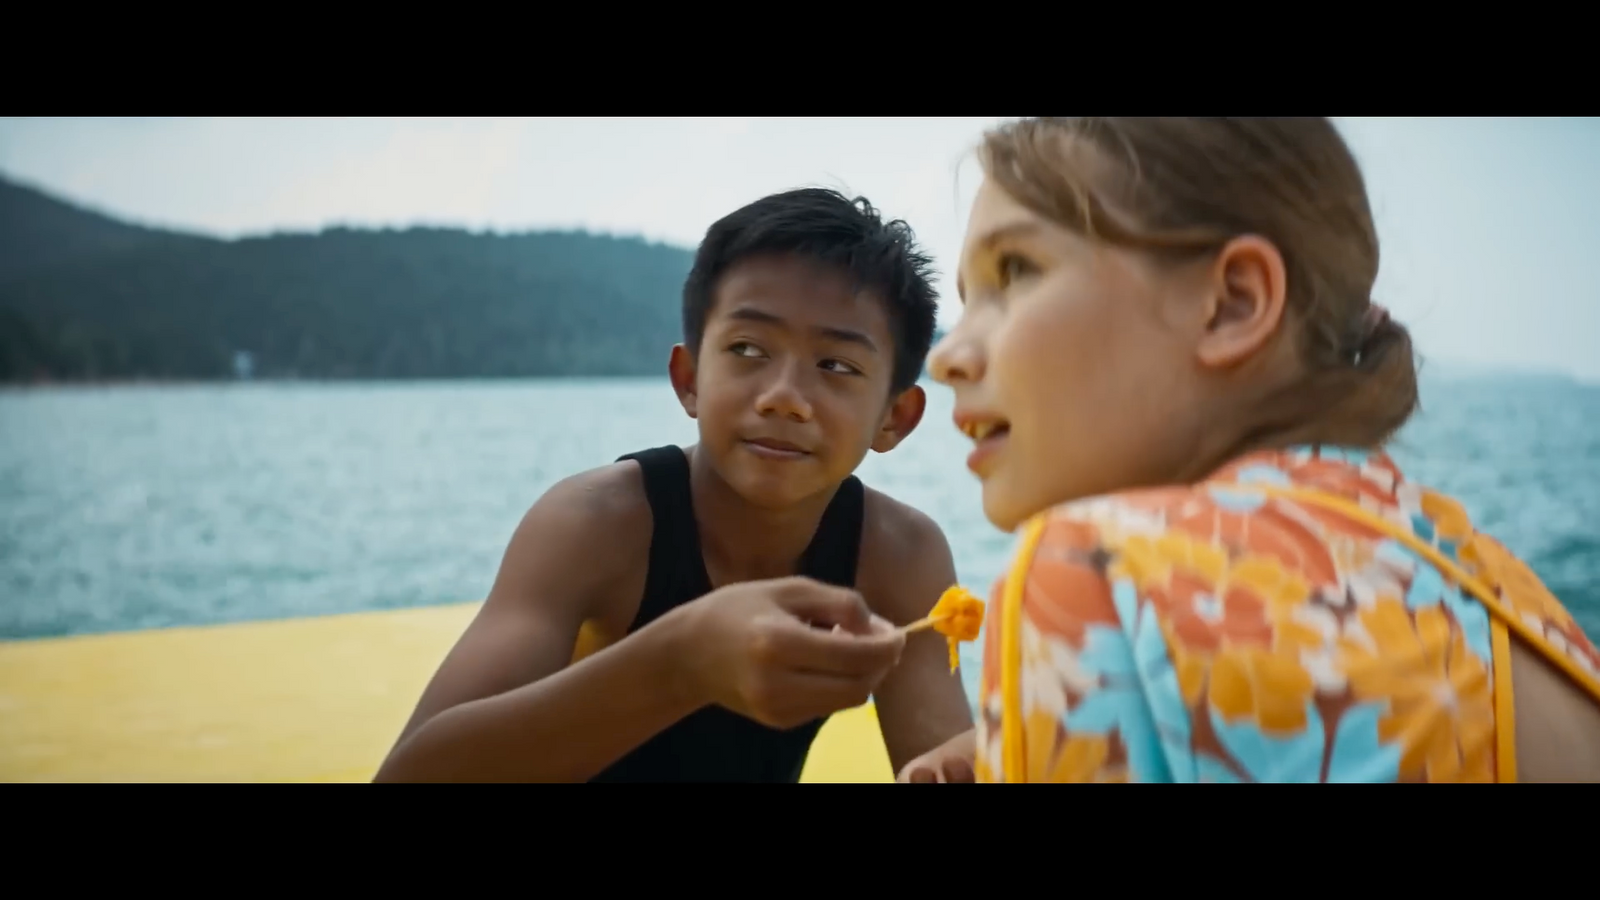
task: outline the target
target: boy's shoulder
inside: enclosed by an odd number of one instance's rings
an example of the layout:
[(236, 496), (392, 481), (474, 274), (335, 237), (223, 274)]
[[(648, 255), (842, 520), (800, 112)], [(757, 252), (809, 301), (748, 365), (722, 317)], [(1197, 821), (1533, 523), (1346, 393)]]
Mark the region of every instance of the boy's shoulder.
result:
[(593, 571), (595, 575), (620, 574), (647, 559), (653, 532), (653, 518), (640, 467), (633, 462), (625, 461), (600, 466), (562, 478), (543, 492), (524, 515), (513, 538), (509, 554), (523, 560), (555, 556)]
[(904, 624), (925, 615), (939, 594), (955, 580), (953, 557), (945, 533), (931, 516), (880, 491), (867, 487), (865, 491), (863, 525), (857, 580), (857, 587), (875, 611), (898, 624)]
[(547, 489), (535, 504), (557, 506), (571, 515), (572, 519), (595, 528), (633, 530), (629, 526), (651, 526), (652, 516), (641, 468), (633, 461), (622, 461), (596, 467), (573, 474), (561, 479)]
[(863, 555), (913, 556), (934, 546), (948, 544), (941, 527), (926, 513), (877, 489), (864, 485)]

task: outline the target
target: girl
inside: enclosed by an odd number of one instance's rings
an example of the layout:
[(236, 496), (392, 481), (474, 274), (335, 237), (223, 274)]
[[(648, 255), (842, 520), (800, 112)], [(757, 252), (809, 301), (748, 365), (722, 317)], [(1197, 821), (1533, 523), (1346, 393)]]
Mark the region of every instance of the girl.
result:
[(956, 391), (956, 424), (977, 443), (968, 464), (981, 480), (985, 513), (999, 528), (1023, 530), (1019, 554), (992, 594), (977, 731), (908, 767), (901, 780), (937, 780), (951, 751), (973, 760), (977, 781), (1386, 781), (1600, 781), (1600, 652), (1530, 569), (1473, 525), (1458, 502), (1408, 480), (1381, 448), (1418, 406), (1415, 366), (1408, 332), (1370, 300), (1380, 254), (1361, 172), (1328, 119), (1074, 119), (1028, 119), (987, 134), (980, 152), (986, 178), (973, 207), (958, 280), (964, 317), (929, 359), (933, 375)]

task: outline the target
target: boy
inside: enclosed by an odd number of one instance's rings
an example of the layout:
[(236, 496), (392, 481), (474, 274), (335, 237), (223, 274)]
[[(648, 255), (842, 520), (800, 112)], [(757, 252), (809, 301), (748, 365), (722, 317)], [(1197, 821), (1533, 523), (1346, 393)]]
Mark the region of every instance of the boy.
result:
[(534, 504), (512, 538), (490, 596), (429, 685), (376, 781), (797, 781), (812, 740), (828, 714), (874, 700), (894, 770), (973, 727), (969, 707), (939, 634), (899, 635), (893, 628), (922, 618), (955, 578), (949, 544), (929, 517), (863, 485), (852, 473), (870, 449), (887, 453), (921, 421), (926, 397), (916, 383), (931, 342), (936, 306), (928, 265), (904, 222), (883, 223), (868, 202), (808, 188), (765, 197), (713, 224), (698, 251), (683, 294), (685, 342), (672, 349), (668, 371), (684, 409), (698, 423), (698, 444), (642, 451), (559, 482)]

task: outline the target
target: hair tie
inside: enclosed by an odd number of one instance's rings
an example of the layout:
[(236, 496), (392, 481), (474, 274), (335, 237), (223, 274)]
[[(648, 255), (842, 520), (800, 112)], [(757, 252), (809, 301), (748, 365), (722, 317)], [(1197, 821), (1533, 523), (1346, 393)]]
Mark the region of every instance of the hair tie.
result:
[(1370, 340), (1390, 321), (1390, 314), (1386, 307), (1372, 301), (1363, 316), (1363, 344)]
[(1364, 312), (1361, 319), (1359, 338), (1351, 353), (1351, 362), (1357, 366), (1361, 366), (1373, 341), (1390, 320), (1390, 314), (1384, 306), (1375, 302), (1369, 302), (1369, 306)]

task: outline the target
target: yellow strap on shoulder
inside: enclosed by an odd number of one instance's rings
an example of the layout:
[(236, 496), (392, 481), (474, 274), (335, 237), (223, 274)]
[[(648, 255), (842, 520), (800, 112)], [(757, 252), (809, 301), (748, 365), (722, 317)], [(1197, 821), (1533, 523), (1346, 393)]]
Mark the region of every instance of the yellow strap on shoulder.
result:
[(1544, 634), (1532, 628), (1510, 610), (1491, 589), (1432, 546), (1400, 526), (1344, 498), (1309, 489), (1271, 485), (1227, 485), (1226, 490), (1258, 490), (1269, 495), (1293, 499), (1336, 512), (1386, 534), (1405, 545), (1431, 563), (1447, 578), (1482, 602), (1489, 612), (1507, 628), (1544, 653), (1551, 663), (1561, 669), (1600, 702), (1600, 679), (1578, 666), (1570, 657), (1554, 648)]
[(1021, 783), (1027, 780), (1021, 687), (1022, 650), (1021, 645), (1021, 614), (1026, 585), (1032, 562), (1047, 520), (1043, 514), (1029, 521), (1026, 525), (1017, 555), (1007, 576), (1000, 614), (1001, 642), (1002, 742), (1002, 781), (1006, 783)]

